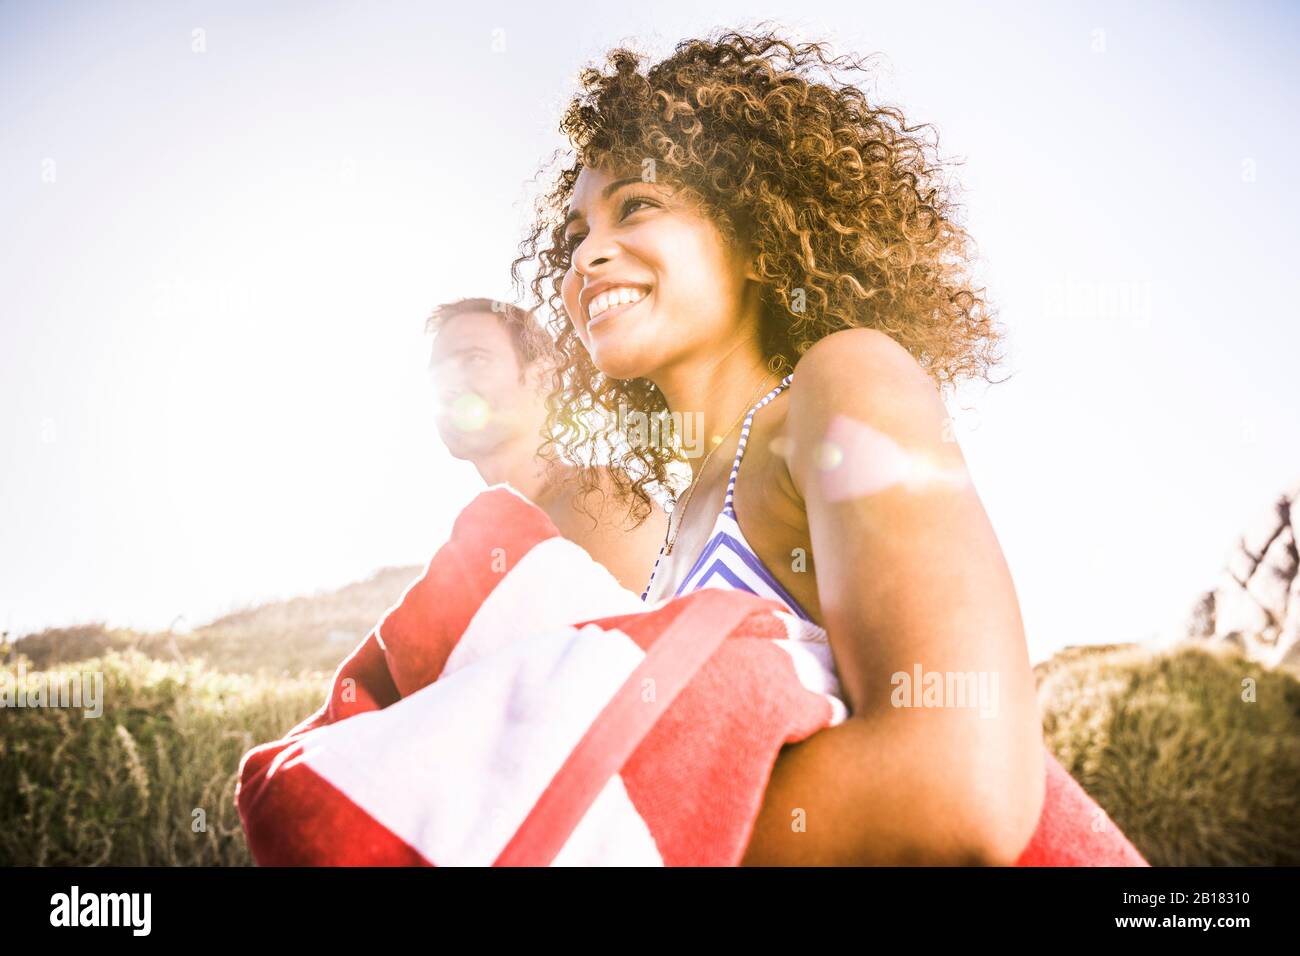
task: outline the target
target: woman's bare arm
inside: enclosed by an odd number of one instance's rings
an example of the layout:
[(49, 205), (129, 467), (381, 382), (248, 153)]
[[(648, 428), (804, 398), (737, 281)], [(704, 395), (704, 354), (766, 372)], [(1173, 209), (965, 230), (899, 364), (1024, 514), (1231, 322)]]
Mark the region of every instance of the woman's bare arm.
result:
[[(854, 328), (821, 339), (798, 362), (787, 421), (790, 477), (805, 502), (823, 617), (852, 717), (780, 752), (744, 861), (748, 865), (827, 864), (1011, 864), (1032, 836), (1044, 797), (1043, 747), (1034, 681), (1013, 583), (996, 537), (947, 426), (947, 410), (930, 380), (907, 352), (882, 332)], [(981, 679), (984, 696), (972, 707), (943, 692), (962, 684), (974, 699)], [(940, 682), (935, 706), (899, 706), (921, 701), (934, 674)], [(900, 674), (913, 683), (921, 675), (920, 690), (904, 686)]]

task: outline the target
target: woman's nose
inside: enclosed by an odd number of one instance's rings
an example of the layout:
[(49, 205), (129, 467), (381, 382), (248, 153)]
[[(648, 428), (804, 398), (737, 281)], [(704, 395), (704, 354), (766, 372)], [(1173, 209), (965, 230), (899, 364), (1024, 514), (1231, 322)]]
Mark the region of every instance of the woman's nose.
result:
[(572, 259), (576, 271), (585, 278), (593, 268), (606, 263), (615, 252), (611, 245), (612, 241), (603, 235), (602, 231), (592, 228), (579, 244)]

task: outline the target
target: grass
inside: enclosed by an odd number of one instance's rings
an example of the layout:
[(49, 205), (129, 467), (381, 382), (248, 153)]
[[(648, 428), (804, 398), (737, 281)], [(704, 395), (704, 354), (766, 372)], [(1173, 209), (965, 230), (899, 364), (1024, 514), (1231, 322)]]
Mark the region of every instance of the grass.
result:
[(103, 672), (103, 716), (84, 719), (80, 710), (57, 708), (0, 710), (0, 865), (246, 865), (251, 863), (233, 799), (239, 759), (252, 746), (278, 737), (323, 701), (331, 674), (320, 672), (287, 677), (222, 673), (198, 662), (182, 664), (151, 659), (135, 650), (59, 665), (59, 671)]
[[(0, 709), (0, 865), (246, 865), (251, 863), (233, 800), (239, 758), (255, 744), (276, 739), (316, 709), (325, 696), (333, 668), (350, 648), (335, 650), (327, 670), (234, 673), (209, 660), (159, 660), (134, 649), (114, 650), (80, 662), (45, 662), (48, 669), (104, 673), (103, 717), (85, 719), (77, 709)], [(1287, 673), (1267, 670), (1229, 651), (1215, 652), (1193, 646), (1165, 654), (1125, 645), (1068, 649), (1037, 669), (1046, 743), (1154, 865), (1300, 865), (1300, 682)], [(231, 664), (245, 664), (251, 651), (237, 642)]]
[(1300, 865), (1300, 682), (1290, 673), (1248, 661), (1234, 647), (1193, 644), (1169, 653), (1154, 653), (1143, 648), (1073, 649), (1037, 668), (1046, 743), (1083, 787), (1101, 804), (1153, 865)]

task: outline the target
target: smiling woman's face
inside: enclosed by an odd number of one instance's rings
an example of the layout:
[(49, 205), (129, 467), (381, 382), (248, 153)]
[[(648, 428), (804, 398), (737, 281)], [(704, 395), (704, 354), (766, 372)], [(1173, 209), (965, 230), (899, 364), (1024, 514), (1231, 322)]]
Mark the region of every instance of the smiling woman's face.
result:
[[(565, 308), (576, 332), (599, 370), (611, 379), (653, 378), (666, 367), (734, 347), (738, 336), (756, 335), (757, 299), (745, 258), (726, 242), (714, 222), (665, 185), (611, 175), (585, 166), (579, 173), (571, 199), (565, 237), (572, 258), (561, 288)], [(603, 302), (601, 289), (609, 287), (615, 294)]]

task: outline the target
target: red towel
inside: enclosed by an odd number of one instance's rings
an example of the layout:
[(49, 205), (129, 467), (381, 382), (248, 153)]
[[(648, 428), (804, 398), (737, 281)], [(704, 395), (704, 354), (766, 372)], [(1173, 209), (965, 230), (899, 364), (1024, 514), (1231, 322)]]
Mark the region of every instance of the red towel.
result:
[[(563, 538), (542, 510), (504, 484), (481, 493), (459, 514), (450, 537), (419, 578), (339, 668), (324, 706), (281, 739), (254, 748), (242, 759), (236, 801), (253, 857), (265, 865), (736, 865), (742, 857), (779, 749), (847, 718), (824, 634), (777, 603), (742, 591), (701, 590), (649, 609), (579, 547)], [(1018, 865), (1146, 865), (1097, 805), (1048, 754), (1047, 800), (1040, 825)]]

